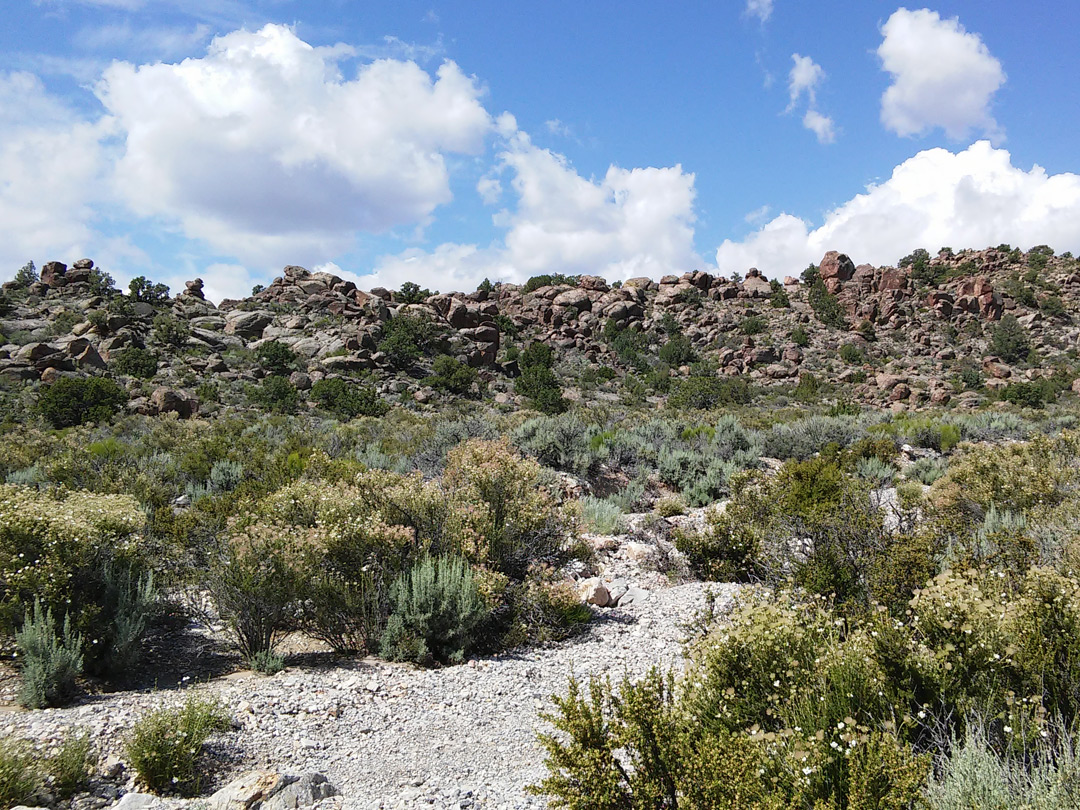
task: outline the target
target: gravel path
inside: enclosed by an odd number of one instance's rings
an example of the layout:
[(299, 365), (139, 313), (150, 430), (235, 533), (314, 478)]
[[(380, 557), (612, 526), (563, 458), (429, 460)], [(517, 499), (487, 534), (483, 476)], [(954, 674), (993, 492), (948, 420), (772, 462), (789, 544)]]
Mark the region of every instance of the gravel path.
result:
[[(461, 666), (427, 671), (371, 660), (326, 669), (291, 668), (271, 678), (244, 672), (195, 688), (218, 695), (242, 726), (231, 740), (239, 749), (238, 768), (268, 767), (295, 774), (314, 771), (326, 774), (342, 793), (340, 804), (345, 808), (477, 807), (510, 808), (544, 807), (544, 800), (526, 795), (523, 787), (544, 777), (543, 755), (535, 739), (539, 709), (548, 707), (551, 694), (564, 692), (568, 676), (640, 674), (655, 664), (665, 667), (682, 665), (683, 627), (704, 605), (705, 584), (693, 583), (655, 591), (641, 604), (601, 611), (586, 633), (563, 644), (476, 660)], [(66, 726), (86, 727), (107, 751), (118, 752), (123, 734), (144, 710), (181, 701), (185, 694), (174, 690), (154, 693), (119, 693), (99, 697), (69, 709), (7, 714), (7, 732), (41, 739), (56, 736)], [(735, 586), (713, 586), (721, 611), (733, 596)]]

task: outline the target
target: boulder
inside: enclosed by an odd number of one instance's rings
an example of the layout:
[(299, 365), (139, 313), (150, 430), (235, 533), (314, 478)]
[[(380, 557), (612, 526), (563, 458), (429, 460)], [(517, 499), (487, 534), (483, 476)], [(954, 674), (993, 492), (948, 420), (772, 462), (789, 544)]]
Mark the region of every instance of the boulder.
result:
[(149, 407), (152, 414), (177, 413), (181, 419), (192, 418), (198, 414), (199, 406), (198, 399), (184, 391), (180, 391), (163, 386), (156, 389), (151, 395), (149, 401)]
[(45, 263), (40, 273), (40, 282), (48, 287), (59, 287), (64, 286), (67, 282), (65, 275), (67, 270), (67, 266), (60, 262), (53, 261)]
[(553, 300), (553, 305), (577, 309), (579, 312), (584, 311), (590, 311), (592, 307), (592, 302), (587, 291), (580, 289), (571, 289), (557, 295)]
[(208, 800), (209, 810), (253, 810), (262, 802), (270, 798), (288, 785), (286, 777), (276, 771), (256, 770), (244, 774), (214, 793)]
[(231, 310), (226, 317), (225, 332), (247, 340), (252, 340), (261, 338), (263, 330), (273, 321), (273, 314), (266, 311)]
[(836, 251), (828, 251), (822, 259), (819, 265), (819, 277), (824, 281), (836, 280), (841, 282), (851, 280), (855, 272), (855, 265), (849, 257)]
[(607, 588), (597, 576), (583, 581), (579, 584), (579, 594), (581, 599), (587, 604), (595, 605), (599, 607), (604, 607), (608, 605), (610, 600), (610, 593)]
[(771, 293), (771, 285), (760, 273), (756, 268), (751, 268), (741, 285), (741, 289), (744, 294), (754, 297), (768, 297)]

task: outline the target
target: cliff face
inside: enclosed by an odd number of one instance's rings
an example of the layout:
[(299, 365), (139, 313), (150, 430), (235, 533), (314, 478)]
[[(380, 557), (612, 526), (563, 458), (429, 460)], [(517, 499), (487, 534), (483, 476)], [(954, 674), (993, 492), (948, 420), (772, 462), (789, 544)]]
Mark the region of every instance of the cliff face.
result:
[[(579, 386), (572, 370), (596, 366), (613, 369), (604, 376), (617, 380), (647, 372), (743, 377), (764, 388), (791, 386), (804, 374), (845, 389), (846, 398), (900, 409), (947, 402), (956, 397), (969, 406), (1010, 382), (1039, 380), (1072, 366), (1080, 337), (1080, 262), (1037, 248), (1027, 254), (1002, 248), (910, 257), (905, 267), (856, 266), (848, 256), (830, 251), (819, 263), (814, 287), (792, 277), (771, 283), (753, 269), (740, 281), (698, 272), (612, 284), (592, 275), (543, 286), (498, 284), (470, 293), (454, 292), (423, 296), (417, 291), (359, 290), (353, 282), (291, 265), (265, 289), (241, 301), (207, 302), (198, 278), (173, 298), (142, 302), (103, 286), (91, 260), (45, 264), (39, 280), (27, 286), (5, 283), (0, 378), (49, 382), (63, 375), (117, 375), (114, 358), (127, 347), (150, 349), (159, 364), (149, 383), (127, 379), (132, 408), (148, 412), (168, 410), (194, 414), (192, 388), (205, 380), (242, 384), (265, 376), (251, 352), (269, 340), (287, 345), (298, 358), (291, 382), (302, 391), (321, 378), (366, 376), (383, 396), (406, 394), (423, 403), (436, 398), (425, 382), (435, 356), (446, 354), (479, 371), (480, 379), (509, 398), (516, 349), (536, 340), (552, 346), (564, 385), (574, 397)], [(419, 358), (404, 364), (385, 350), (388, 325), (402, 317), (423, 325), (425, 344)], [(1007, 315), (1015, 318), (1031, 353), (1002, 359), (991, 351), (995, 329)], [(667, 370), (658, 360), (660, 348), (677, 334), (688, 343), (687, 364)], [(631, 359), (617, 347), (617, 334), (639, 332), (637, 356)]]

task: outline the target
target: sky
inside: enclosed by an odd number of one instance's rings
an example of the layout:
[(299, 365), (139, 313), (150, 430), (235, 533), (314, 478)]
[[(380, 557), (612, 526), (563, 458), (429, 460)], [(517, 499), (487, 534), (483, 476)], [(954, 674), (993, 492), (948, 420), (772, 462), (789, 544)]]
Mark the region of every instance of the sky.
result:
[(992, 0), (904, 6), (872, 0), (724, 0), (720, 2), (444, 2), (399, 0), (7, 0), (0, 38), (0, 278), (9, 278), (26, 262), (92, 258), (121, 284), (140, 274), (182, 290), (184, 280), (203, 277), (209, 298), (242, 297), (292, 264), (338, 273), (367, 288), (414, 281), (433, 290), (471, 290), (483, 279), (520, 282), (537, 273), (593, 273), (613, 280), (699, 270), (729, 275), (757, 267), (769, 278), (795, 275), (830, 249), (848, 253), (856, 263), (893, 264), (915, 248), (1048, 245), (1080, 254), (1080, 83), (1073, 56), (1080, 3)]

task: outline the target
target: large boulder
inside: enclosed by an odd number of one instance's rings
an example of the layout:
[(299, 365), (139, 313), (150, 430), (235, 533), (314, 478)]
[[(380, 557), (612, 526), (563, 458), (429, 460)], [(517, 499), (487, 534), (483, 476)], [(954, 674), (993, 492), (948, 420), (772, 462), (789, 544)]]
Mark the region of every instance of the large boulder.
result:
[(192, 418), (198, 414), (199, 402), (197, 398), (185, 392), (165, 387), (159, 387), (150, 395), (149, 406), (151, 413), (158, 415), (168, 413), (175, 413), (182, 419)]
[(252, 340), (261, 338), (263, 331), (273, 320), (273, 314), (267, 311), (255, 310), (230, 310), (226, 317), (225, 332), (247, 340)]
[(822, 259), (819, 265), (819, 274), (822, 280), (828, 283), (831, 279), (841, 282), (851, 280), (855, 273), (855, 266), (852, 260), (845, 254), (834, 251), (828, 251)]

